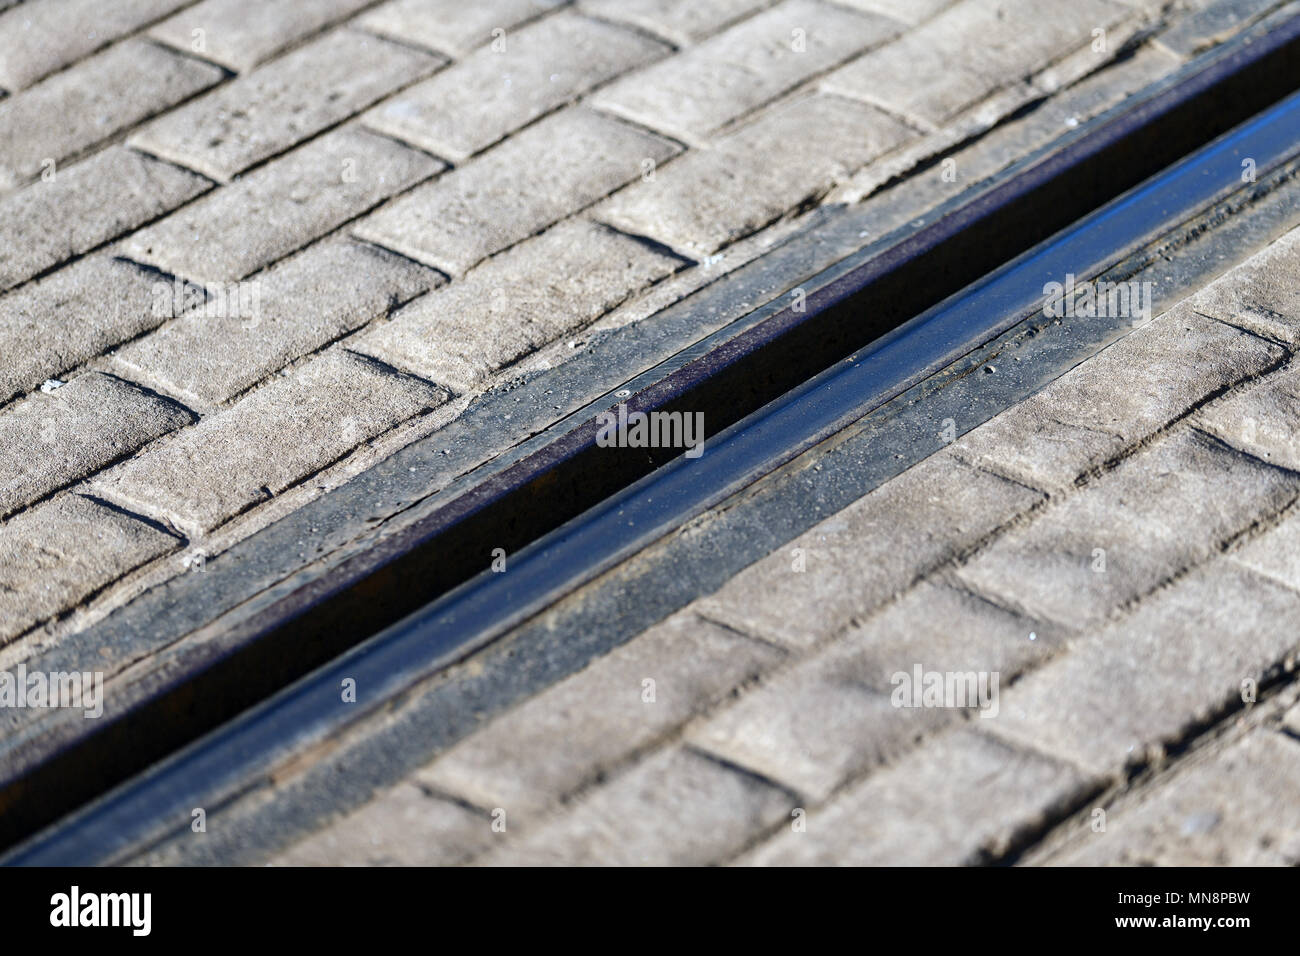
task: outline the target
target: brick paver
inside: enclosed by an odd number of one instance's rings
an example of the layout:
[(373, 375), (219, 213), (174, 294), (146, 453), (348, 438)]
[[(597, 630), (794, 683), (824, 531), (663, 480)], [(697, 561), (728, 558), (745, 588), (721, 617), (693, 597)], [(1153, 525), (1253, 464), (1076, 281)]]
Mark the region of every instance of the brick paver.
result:
[(504, 41), (508, 48), (510, 31), (523, 22), (551, 11), (562, 5), (565, 0), (498, 0), (494, 3), (469, 4), (456, 0), (391, 0), (359, 18), (360, 25), (376, 33), (458, 57), (493, 40)]
[(580, 0), (580, 8), (604, 19), (628, 23), (643, 30), (657, 34), (680, 46), (696, 43), (737, 21), (768, 6), (772, 0), (714, 0), (708, 3), (701, 3), (696, 0)]

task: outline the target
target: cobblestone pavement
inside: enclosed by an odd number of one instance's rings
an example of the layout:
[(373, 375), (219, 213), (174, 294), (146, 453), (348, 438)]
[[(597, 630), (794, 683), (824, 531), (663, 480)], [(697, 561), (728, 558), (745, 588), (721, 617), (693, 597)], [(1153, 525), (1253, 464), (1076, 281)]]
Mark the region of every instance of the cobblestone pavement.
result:
[[(767, 250), (826, 204), (894, 202), (900, 225), (1282, 6), (1281, 2), (1110, 0), (500, 0), (467, 4), (453, 0), (26, 0), (0, 4), (0, 668), (29, 659), (455, 419), (477, 395), (570, 357), (592, 332), (637, 323)], [(972, 860), (1008, 854), (1054, 809), (1073, 807), (1221, 713), (1243, 679), (1259, 680), (1267, 704), (1245, 713), (1251, 727), (1114, 809), (1108, 834), (1130, 821), (1141, 840), (1061, 842), (1061, 858), (1296, 859), (1295, 806), (1279, 808), (1264, 837), (1257, 824), (1297, 767), (1296, 718), (1268, 688), (1294, 644), (1297, 533), (1294, 398), (1294, 244), (1290, 239), (797, 541), (808, 572), (792, 575), (786, 552), (484, 728), (402, 786), (287, 854), (294, 862)], [(901, 656), (936, 669), (1000, 670), (1006, 683), (997, 719), (891, 707), (889, 678)], [(1249, 803), (1224, 804), (1223, 782), (1256, 753), (1273, 769)], [(1126, 663), (1145, 661), (1161, 692), (1134, 694)], [(937, 604), (965, 623), (959, 635), (915, 616)], [(922, 177), (929, 158), (952, 153), (959, 178)], [(640, 703), (649, 661), (658, 675), (655, 707)], [(491, 829), (494, 808), (512, 807), (508, 840)], [(867, 805), (871, 829), (830, 825)], [(808, 826), (785, 834), (796, 807)]]

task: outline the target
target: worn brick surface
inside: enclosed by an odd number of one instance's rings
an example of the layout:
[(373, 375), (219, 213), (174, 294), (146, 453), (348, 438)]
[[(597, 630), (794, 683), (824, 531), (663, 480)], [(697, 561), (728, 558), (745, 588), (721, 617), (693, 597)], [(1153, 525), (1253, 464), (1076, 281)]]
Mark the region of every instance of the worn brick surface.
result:
[(944, 9), (953, 5), (957, 0), (836, 0), (843, 5), (870, 12), (887, 15), (912, 26), (930, 18)]
[(78, 495), (66, 495), (19, 514), (0, 525), (0, 641), (8, 639), (74, 605), (141, 564), (177, 548), (180, 541), (147, 524)]
[[(790, 794), (679, 747), (650, 758), (601, 787), (540, 829), (526, 831), (521, 839), (504, 842), (481, 861), (488, 864), (527, 865), (702, 865), (739, 850), (747, 839), (791, 814), (793, 807)], [(674, 820), (672, 829), (664, 828), (664, 820)]]
[(200, 201), (131, 236), (123, 248), (132, 259), (202, 283), (235, 281), (291, 252), (377, 204), (385, 198), (443, 169), (443, 163), (382, 137), (350, 127), (325, 135), (254, 171)]
[(1300, 367), (1293, 366), (1234, 392), (1210, 405), (1194, 418), (1195, 424), (1222, 439), (1229, 444), (1272, 464), (1295, 471), (1300, 471)]
[[(961, 464), (948, 453), (940, 453), (913, 467), (746, 570), (698, 605), (704, 613), (744, 630), (793, 647), (804, 647), (844, 629), (851, 621), (861, 618), (939, 562), (953, 557), (1004, 522), (1042, 499), (1038, 493)], [(794, 571), (795, 549), (801, 549), (806, 571)]]
[(1054, 857), (1052, 863), (1075, 866), (1123, 865), (1128, 866), (1295, 866), (1300, 864), (1300, 803), (1294, 798), (1300, 791), (1300, 741), (1258, 728), (1222, 751), (1160, 782), (1137, 804), (1108, 814), (1104, 831), (1090, 832), (1067, 852)]
[(0, 414), (0, 515), (6, 514), (95, 471), (169, 431), (190, 423), (192, 416), (174, 403), (140, 390), (137, 386), (97, 373), (82, 375), (50, 394), (37, 394), (19, 407)]
[(967, 728), (942, 734), (929, 745), (864, 780), (822, 809), (809, 809), (803, 833), (789, 828), (738, 861), (747, 865), (784, 866), (848, 866), (957, 865), (975, 863), (1004, 854), (1020, 831), (1040, 825), (1086, 793), (1090, 782), (1079, 770), (1041, 755), (1009, 745)]
[(151, 43), (128, 39), (0, 103), (0, 188), (11, 187), (39, 175), (53, 161), (55, 170), (66, 159), (219, 82), (224, 74), (220, 69), (170, 52)]
[(185, 5), (190, 0), (115, 0), (111, 4), (98, 0), (29, 0), (20, 6), (0, 14), (0, 86), (11, 91), (20, 89), (106, 45), (116, 38), (141, 27)]
[(548, 117), (477, 158), (474, 162), (412, 192), (358, 225), (357, 235), (453, 274), (460, 274), (481, 259), (535, 233), (596, 200), (643, 173), (643, 162), (659, 163), (677, 151), (671, 143), (578, 106)]
[(1157, 320), (1133, 332), (1027, 399), (964, 436), (954, 447), (961, 457), (1048, 490), (1070, 487), (1082, 473), (1099, 466), (1222, 389), (1260, 373), (1283, 356), (1283, 350), (1256, 337), (1203, 318), (1183, 304)]
[[(907, 127), (872, 107), (838, 97), (817, 95), (789, 103), (718, 141), (715, 149), (691, 151), (657, 172), (653, 180), (637, 182), (597, 209), (596, 216), (627, 231), (649, 236), (694, 256), (706, 255), (770, 223), (806, 201), (816, 197), (878, 155), (906, 141), (912, 134)], [(780, 151), (782, 162), (772, 163), (773, 151)]]
[(385, 792), (336, 824), (313, 834), (273, 860), (273, 866), (322, 866), (353, 865), (376, 866), (445, 866), (461, 864), (488, 847), (495, 835), (491, 829), (491, 819), (447, 800), (430, 797), (412, 783), (403, 783)]
[[(657, 625), (619, 649), (511, 711), (468, 738), (416, 775), (416, 779), (438, 790), (459, 795), (480, 806), (502, 806), (530, 819), (540, 810), (593, 781), (604, 770), (660, 737), (778, 661), (781, 652), (702, 621), (688, 613), (680, 613)], [(653, 699), (647, 700), (646, 680), (653, 681)]]
[(237, 72), (245, 72), (273, 56), (302, 38), (345, 18), (368, 4), (371, 0), (294, 0), (290, 3), (255, 0), (204, 0), (167, 19), (150, 30), (150, 35), (179, 49), (216, 62)]
[(1230, 560), (1237, 562), (1254, 571), (1271, 577), (1300, 591), (1300, 517), (1293, 511), (1276, 525), (1248, 542), (1230, 555)]
[(39, 180), (0, 199), (0, 289), (8, 288), (128, 231), (208, 189), (210, 184), (198, 176), (115, 146), (57, 173), (52, 181)]
[(1300, 594), (1227, 561), (1217, 561), (1201, 568), (1141, 604), (1134, 613), (1003, 692), (998, 717), (987, 721), (995, 731), (1028, 741), (1050, 753), (1063, 755), (1101, 774), (1118, 774), (1129, 761), (1140, 763), (1230, 705), (1239, 703), (1243, 679), (1257, 680), (1300, 642), (1292, 628), (1278, 626), (1280, 622), (1300, 620)]
[(515, 31), (503, 52), (484, 47), (467, 59), (374, 108), (367, 118), (373, 128), (458, 162), (606, 80), (669, 52), (669, 48), (634, 32), (562, 11)]
[(1181, 56), (1191, 56), (1228, 38), (1256, 19), (1279, 5), (1277, 0), (1217, 0), (1204, 8), (1181, 19), (1170, 28), (1159, 35), (1158, 42)]
[(538, 348), (595, 320), (630, 294), (679, 267), (681, 262), (630, 238), (581, 220), (570, 220), (487, 261), (460, 280), (417, 303), (360, 337), (354, 347), (458, 389), (467, 389), (481, 383), (486, 376)]
[(1300, 345), (1300, 291), (1293, 278), (1300, 273), (1300, 230), (1293, 230), (1207, 286), (1189, 299), (1189, 306), (1197, 311), (1216, 317), (1292, 346)]
[(708, 3), (701, 3), (696, 0), (580, 0), (581, 9), (606, 19), (622, 22), (659, 35), (678, 45), (686, 45), (698, 42), (732, 23), (769, 5), (770, 0), (714, 0)]
[(393, 0), (363, 15), (357, 22), (366, 29), (404, 42), (418, 44), (459, 58), (474, 48), (493, 40), (493, 30), (507, 31), (505, 37), (508, 47), (510, 30), (522, 22), (561, 6), (562, 0), (500, 0), (494, 3), (466, 3), (461, 0)]
[(1067, 4), (1043, 4), (1035, 0), (964, 0), (886, 45), (859, 58), (829, 76), (824, 83), (832, 91), (861, 98), (937, 125), (998, 89), (1019, 80), (1067, 53), (1090, 47), (1093, 28), (1107, 28), (1127, 14), (1124, 7), (1109, 0), (1076, 0)]
[(875, 670), (859, 668), (854, 646), (842, 644), (794, 665), (691, 730), (687, 739), (695, 745), (790, 788), (808, 800), (822, 801), (850, 777), (883, 763), (908, 749), (916, 738), (960, 717), (960, 709), (894, 707), (888, 691), (878, 691)]
[(1210, 556), (1216, 548), (1258, 520), (1280, 510), (1300, 489), (1300, 478), (1236, 454), (1218, 442), (1191, 431), (1182, 431), (1129, 459), (1089, 487), (1038, 517), (1027, 527), (1006, 534), (957, 572), (961, 578), (987, 593), (1003, 596), (1034, 615), (1080, 627), (1096, 624), (1121, 605), (1150, 591), (1171, 575)]
[(160, 279), (131, 263), (119, 261), (108, 252), (91, 255), (0, 298), (0, 385), (0, 401), (6, 401), (18, 393), (32, 388), (171, 318), (170, 285), (166, 286), (168, 296), (158, 297)]
[(223, 182), (259, 162), (284, 151), (436, 68), (443, 60), (357, 31), (338, 30), (294, 51), (153, 122), (130, 138), (130, 144)]
[(199, 307), (155, 333), (133, 343), (116, 354), (125, 369), (145, 373), (149, 380), (165, 383), (172, 392), (211, 404), (220, 403), (247, 389), (295, 359), (316, 350), (429, 289), (442, 280), (438, 274), (379, 249), (344, 239), (324, 241), (258, 275), (245, 286), (257, 307), (253, 314), (240, 315), (235, 307), (214, 308), (221, 300)]
[(256, 503), (282, 491), (348, 453), (359, 444), (446, 399), (443, 392), (417, 380), (394, 375), (366, 360), (335, 350), (284, 378), (270, 383), (234, 405), (108, 472), (99, 484), (108, 495), (132, 502), (181, 526), (207, 530)]
[(857, 13), (816, 0), (789, 0), (736, 25), (693, 48), (614, 83), (592, 98), (595, 105), (687, 141), (702, 141), (725, 124), (745, 114), (814, 75), (834, 67), (849, 56), (896, 34), (902, 25), (889, 18)]

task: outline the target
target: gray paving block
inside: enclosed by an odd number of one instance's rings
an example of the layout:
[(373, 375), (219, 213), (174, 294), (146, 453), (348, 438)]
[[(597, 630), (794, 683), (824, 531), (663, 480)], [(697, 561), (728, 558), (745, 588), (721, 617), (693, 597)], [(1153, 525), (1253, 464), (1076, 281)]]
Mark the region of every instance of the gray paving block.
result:
[(813, 76), (831, 68), (858, 52), (895, 36), (903, 25), (889, 18), (858, 13), (817, 0), (789, 0), (752, 17), (679, 54), (609, 85), (592, 98), (593, 105), (689, 142), (703, 142), (724, 125), (744, 115)]
[(387, 100), (367, 113), (366, 121), (371, 127), (439, 155), (460, 162), (604, 81), (668, 53), (670, 48), (637, 33), (564, 11), (525, 26), (513, 33), (502, 52), (485, 46), (441, 73)]
[(6, 401), (19, 392), (29, 390), (158, 325), (173, 316), (173, 299), (200, 294), (193, 286), (183, 286), (179, 296), (172, 295), (174, 287), (133, 264), (116, 260), (110, 252), (92, 254), (38, 281), (0, 297), (0, 353), (6, 358), (0, 365), (0, 401)]
[(1170, 576), (1211, 556), (1225, 542), (1255, 522), (1279, 511), (1300, 489), (1300, 476), (1268, 467), (1195, 432), (1184, 429), (1127, 459), (1093, 484), (1037, 517), (1029, 526), (1005, 534), (956, 573), (969, 585), (1010, 602), (1036, 616), (1081, 628), (1100, 623), (1117, 608), (1157, 587)]
[(115, 0), (111, 4), (99, 0), (30, 0), (0, 15), (0, 86), (11, 91), (22, 89), (49, 74), (79, 60), (115, 39), (142, 27), (185, 5), (191, 0)]
[(914, 25), (930, 18), (944, 9), (953, 5), (958, 0), (835, 0), (843, 5), (865, 11), (889, 16), (910, 25)]
[(1068, 851), (1052, 858), (1053, 865), (1088, 866), (1296, 866), (1300, 861), (1300, 804), (1295, 798), (1300, 789), (1300, 741), (1258, 728), (1230, 746), (1188, 768), (1158, 780), (1134, 803), (1107, 814), (1105, 831), (1090, 831)]
[(1300, 619), (1300, 594), (1227, 560), (1210, 562), (1143, 602), (1132, 614), (1003, 691), (998, 717), (987, 721), (993, 731), (1033, 743), (1038, 749), (1067, 758), (1100, 774), (1119, 775), (1127, 764), (1144, 762), (1235, 703), (1240, 706), (1243, 680), (1258, 680), (1298, 645), (1294, 622)]
[[(224, 298), (215, 297), (170, 324), (120, 350), (116, 356), (126, 370), (141, 372), (183, 397), (193, 397), (206, 404), (221, 404), (302, 356), (311, 353), (441, 283), (441, 275), (380, 249), (345, 239), (327, 239), (251, 278)], [(239, 303), (255, 305), (241, 315)]]
[(953, 447), (966, 460), (1012, 475), (1033, 486), (1053, 490), (1069, 489), (1080, 475), (1108, 461), (1223, 389), (1254, 377), (1284, 356), (1283, 350), (1256, 337), (1204, 318), (1184, 304), (1144, 327), (1139, 328), (1027, 399), (962, 437)]
[(287, 376), (271, 382), (235, 404), (107, 472), (96, 484), (107, 494), (190, 529), (206, 531), (335, 462), (357, 446), (409, 418), (445, 402), (446, 393), (416, 379), (393, 374), (368, 361), (336, 349)]
[(0, 188), (10, 188), (37, 177), (46, 169), (56, 169), (67, 159), (219, 82), (225, 74), (218, 68), (173, 53), (151, 43), (128, 39), (0, 103)]
[(358, 18), (359, 25), (368, 30), (403, 42), (416, 44), (459, 58), (477, 47), (503, 37), (492, 31), (502, 31), (508, 47), (510, 30), (521, 23), (562, 6), (564, 0), (498, 0), (490, 4), (465, 3), (461, 0), (391, 0)]
[(347, 127), (320, 137), (225, 186), (200, 201), (134, 234), (124, 244), (124, 254), (136, 261), (206, 284), (236, 281), (303, 246), (401, 190), (438, 172), (445, 165), (433, 158), (357, 128)]
[(1070, 766), (964, 728), (941, 734), (891, 766), (873, 774), (824, 807), (808, 809), (803, 832), (787, 829), (739, 860), (740, 864), (767, 866), (950, 866), (974, 864), (1006, 853), (1020, 833), (1041, 827), (1086, 794), (1091, 784), (1086, 776)]
[(391, 321), (375, 325), (352, 346), (463, 392), (481, 385), (488, 376), (533, 351), (591, 323), (633, 293), (682, 266), (681, 261), (630, 238), (582, 220), (569, 220), (484, 262), (461, 279), (399, 312)]
[(0, 247), (6, 251), (0, 259), (0, 289), (6, 289), (135, 228), (210, 188), (210, 184), (199, 176), (120, 147), (112, 147), (56, 173), (51, 181), (42, 180), (0, 197)]
[(625, 23), (658, 35), (680, 46), (697, 43), (727, 26), (767, 6), (770, 0), (714, 0), (708, 3), (701, 3), (696, 0), (580, 0), (580, 8), (604, 19)]
[(1230, 555), (1230, 559), (1250, 569), (1273, 578), (1300, 591), (1300, 517), (1293, 511), (1279, 523), (1246, 543)]
[(50, 394), (36, 394), (19, 407), (0, 413), (0, 516), (6, 515), (133, 452), (164, 433), (191, 423), (193, 416), (173, 402), (144, 391), (134, 385), (103, 374), (91, 373), (80, 376)]
[(792, 666), (741, 697), (739, 701), (689, 730), (687, 740), (696, 746), (783, 785), (811, 802), (822, 802), (849, 779), (885, 763), (910, 749), (918, 738), (963, 717), (961, 708), (894, 706), (890, 691), (876, 690), (876, 675), (869, 665), (859, 669), (855, 646), (840, 644)]
[(291, 3), (269, 2), (262, 0), (205, 0), (185, 9), (152, 28), (149, 35), (182, 51), (216, 62), (237, 72), (245, 72), (270, 58), (301, 39), (349, 16), (369, 4), (372, 0), (295, 0)]
[(658, 739), (776, 663), (782, 656), (778, 650), (739, 636), (685, 612), (674, 615), (593, 664), (496, 719), (461, 742), (416, 775), (415, 779), (440, 791), (456, 794), (479, 806), (508, 806), (517, 816), (531, 819), (602, 775), (604, 771)]
[(148, 124), (130, 137), (128, 144), (223, 182), (257, 163), (282, 152), (363, 109), (397, 89), (437, 68), (444, 60), (358, 31), (336, 30)]
[(913, 467), (742, 572), (720, 590), (698, 603), (701, 612), (743, 630), (799, 649), (844, 630), (942, 561), (953, 559), (985, 535), (1042, 499), (1040, 494), (960, 463), (944, 451)]
[(1191, 308), (1293, 346), (1300, 345), (1300, 291), (1293, 280), (1300, 274), (1300, 228), (1291, 231), (1199, 291), (1188, 300)]
[(492, 839), (491, 819), (449, 801), (429, 796), (412, 783), (402, 783), (381, 794), (350, 815), (316, 832), (273, 859), (270, 865), (326, 867), (345, 865), (382, 866), (454, 866), (465, 862), (489, 846)]
[(64, 495), (21, 513), (0, 525), (0, 644), (72, 607), (135, 568), (180, 546), (179, 540), (135, 518), (77, 495)]
[(825, 78), (826, 89), (845, 95), (854, 96), (938, 125), (1002, 87), (1018, 81), (1068, 53), (1089, 48), (1094, 28), (1106, 29), (1129, 14), (1123, 6), (1110, 0), (1073, 0), (1068, 4), (1044, 5), (1036, 0), (964, 0), (877, 50), (868, 53)]
[(1195, 425), (1221, 438), (1226, 442), (1272, 464), (1295, 471), (1300, 471), (1300, 368), (1290, 367), (1235, 391), (1208, 406), (1192, 419)]
[(461, 168), (415, 190), (357, 225), (357, 235), (457, 276), (482, 259), (536, 233), (601, 198), (677, 152), (677, 147), (662, 139), (577, 106), (537, 122)]
[[(838, 97), (817, 94), (785, 104), (717, 141), (713, 149), (692, 150), (655, 173), (654, 178), (633, 184), (596, 209), (594, 216), (627, 231), (648, 236), (690, 255), (702, 257), (759, 229), (822, 194), (876, 157), (914, 137), (914, 132), (878, 109)], [(777, 151), (781, 161), (771, 161)]]
[(792, 807), (789, 794), (684, 749), (673, 748), (641, 763), (592, 792), (546, 825), (524, 831), (519, 839), (509, 839), (509, 808), (505, 806), (507, 830), (498, 846), (479, 862), (491, 865), (529, 866), (584, 865), (626, 866), (703, 865), (722, 859), (740, 849), (748, 839), (790, 814)]
[(1228, 38), (1279, 5), (1277, 0), (1216, 0), (1203, 8), (1180, 18), (1168, 29), (1158, 35), (1158, 42), (1181, 56), (1190, 57)]

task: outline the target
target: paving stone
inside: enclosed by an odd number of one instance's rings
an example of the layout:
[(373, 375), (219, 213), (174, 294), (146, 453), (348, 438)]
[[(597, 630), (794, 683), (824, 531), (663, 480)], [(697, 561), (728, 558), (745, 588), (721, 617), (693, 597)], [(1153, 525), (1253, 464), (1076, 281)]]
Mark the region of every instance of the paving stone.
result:
[(1278, 5), (1277, 0), (1218, 0), (1203, 9), (1181, 18), (1169, 29), (1158, 35), (1158, 42), (1179, 55), (1189, 57), (1227, 39)]
[(173, 402), (146, 392), (132, 384), (97, 372), (81, 376), (49, 394), (37, 394), (19, 407), (0, 414), (0, 515), (8, 514), (131, 453), (162, 434), (190, 423), (194, 417)]
[(205, 284), (236, 281), (301, 247), (394, 194), (438, 172), (445, 165), (424, 154), (356, 128), (348, 127), (321, 137), (219, 189), (210, 196), (131, 236), (124, 245), (125, 253), (137, 261)]
[(792, 813), (791, 795), (684, 749), (673, 748), (641, 763), (595, 791), (542, 829), (525, 831), (522, 839), (505, 842), (480, 862), (514, 866), (619, 865), (658, 866), (705, 865), (734, 853), (749, 839)]
[(604, 196), (675, 153), (677, 148), (664, 140), (580, 107), (562, 111), (525, 129), (467, 165), (406, 195), (358, 225), (357, 235), (457, 276), (480, 260), (535, 233)]
[[(121, 262), (107, 252), (91, 255), (0, 298), (0, 386), (0, 403), (43, 383), (172, 317), (172, 298), (158, 296), (159, 279), (134, 264)], [(178, 298), (202, 293), (187, 285)]]
[(885, 15), (910, 25), (914, 25), (929, 19), (944, 9), (953, 5), (956, 0), (835, 0), (840, 4), (873, 13)]
[(443, 60), (397, 44), (351, 30), (336, 30), (147, 125), (130, 138), (129, 144), (225, 183), (251, 166), (281, 152), (369, 106), (382, 97), (437, 68)]
[(1300, 345), (1300, 291), (1293, 280), (1300, 272), (1300, 230), (1295, 228), (1188, 299), (1191, 308), (1293, 346)]
[(493, 837), (490, 819), (449, 801), (429, 796), (412, 783), (402, 783), (378, 796), (355, 812), (301, 841), (273, 860), (271, 865), (327, 867), (342, 865), (379, 866), (452, 866), (462, 864), (487, 847)]
[(1124, 461), (1105, 477), (1037, 517), (1028, 527), (1008, 532), (956, 572), (967, 584), (1008, 601), (1035, 616), (1081, 628), (1099, 623), (1118, 607), (1145, 594), (1173, 574), (1208, 558), (1220, 545), (1255, 522), (1280, 510), (1300, 488), (1300, 478), (1247, 458), (1198, 433), (1185, 429)]
[(1027, 399), (965, 435), (953, 447), (966, 460), (1014, 476), (1032, 486), (1055, 491), (1071, 487), (1080, 475), (1110, 460), (1223, 389), (1256, 376), (1283, 356), (1283, 349), (1200, 316), (1184, 304), (1135, 331)]
[(1023, 616), (942, 581), (924, 581), (863, 623), (850, 628), (842, 646), (842, 663), (860, 682), (888, 694), (900, 685), (893, 679), (898, 673), (912, 674), (918, 664), (925, 672), (998, 674), (998, 688), (1004, 687), (1018, 674), (1062, 648), (1073, 632), (1052, 623)]
[(106, 473), (98, 484), (106, 493), (166, 518), (181, 526), (206, 531), (339, 459), (361, 443), (446, 400), (444, 392), (418, 380), (392, 374), (369, 361), (335, 349), (283, 379), (274, 380), (234, 405)]
[(1088, 48), (1093, 41), (1092, 29), (1109, 27), (1128, 13), (1122, 6), (1109, 0), (1081, 0), (1046, 6), (1036, 0), (964, 0), (893, 41), (827, 76), (824, 86), (831, 91), (860, 98), (938, 125), (1004, 86), (1014, 83), (1070, 52)]
[(52, 181), (39, 180), (0, 198), (0, 291), (129, 231), (211, 188), (203, 178), (120, 147), (112, 147), (57, 173)]
[(778, 661), (781, 652), (684, 613), (676, 614), (585, 669), (489, 723), (418, 773), (415, 778), (437, 790), (462, 796), (478, 806), (507, 807), (519, 818), (530, 818), (598, 777), (608, 768), (663, 736)]
[(1249, 541), (1230, 555), (1230, 560), (1237, 562), (1253, 570), (1282, 582), (1300, 591), (1300, 518), (1293, 512), (1276, 525)]
[(1272, 464), (1300, 472), (1300, 367), (1290, 367), (1235, 391), (1208, 406), (1193, 419), (1194, 423), (1230, 444)]
[[(172, 392), (210, 404), (223, 403), (301, 356), (317, 350), (442, 282), (441, 275), (377, 248), (345, 239), (324, 241), (248, 280), (223, 300), (216, 297), (158, 331), (125, 347), (116, 356), (126, 369), (139, 371), (167, 385)], [(240, 313), (239, 304), (256, 306)]]
[(463, 392), (480, 385), (488, 376), (533, 351), (596, 320), (633, 293), (681, 267), (681, 261), (635, 240), (583, 220), (569, 220), (482, 263), (464, 278), (401, 311), (391, 321), (376, 325), (353, 343), (353, 347)]
[(741, 697), (739, 701), (688, 731), (688, 742), (785, 786), (816, 803), (824, 800), (848, 779), (892, 759), (909, 749), (917, 738), (961, 717), (961, 708), (894, 706), (890, 693), (874, 689), (879, 679), (871, 667), (859, 668), (854, 646), (841, 644), (798, 663)]
[(580, 6), (584, 10), (605, 19), (626, 23), (663, 37), (675, 44), (683, 46), (699, 42), (723, 28), (769, 5), (769, 0), (714, 0), (708, 3), (701, 3), (696, 0), (581, 0)]
[(1300, 790), (1300, 741), (1258, 728), (1210, 758), (1157, 782), (1136, 804), (1108, 813), (1105, 831), (1090, 831), (1073, 849), (1052, 859), (1052, 864), (1078, 866), (1296, 866), (1300, 861), (1300, 805), (1294, 797)]
[(0, 525), (0, 643), (72, 607), (145, 562), (176, 549), (181, 542), (150, 525), (81, 496), (66, 495), (19, 514)]
[(888, 18), (857, 13), (816, 0), (790, 0), (748, 19), (686, 51), (611, 84), (591, 98), (593, 105), (689, 142), (702, 142), (723, 126), (864, 49), (880, 43), (898, 33), (902, 25)]
[[(416, 44), (460, 58), (473, 49), (494, 39), (493, 30), (508, 31), (520, 23), (557, 8), (564, 0), (502, 0), (489, 4), (472, 4), (457, 0), (393, 0), (363, 15), (358, 21), (359, 25), (370, 31), (405, 42)], [(509, 46), (509, 32), (503, 37)]]
[[(714, 149), (692, 150), (657, 172), (652, 180), (637, 182), (596, 209), (595, 216), (632, 233), (647, 235), (691, 255), (704, 256), (759, 229), (821, 194), (875, 158), (916, 135), (907, 127), (874, 108), (838, 97), (816, 95), (792, 102), (719, 139)], [(773, 151), (780, 150), (781, 162), (772, 162)]]
[(789, 828), (738, 861), (743, 864), (769, 866), (944, 866), (967, 865), (1002, 856), (1012, 847), (1018, 834), (1044, 825), (1088, 792), (1089, 782), (1079, 770), (964, 728), (943, 734), (893, 765), (872, 775), (823, 808), (808, 810), (803, 833)]
[(1300, 594), (1224, 559), (1202, 567), (1141, 603), (1133, 613), (1003, 691), (999, 715), (986, 723), (996, 732), (1033, 743), (1037, 748), (1070, 759), (1100, 774), (1118, 775), (1128, 763), (1142, 763), (1219, 713), (1233, 702), (1240, 706), (1243, 680), (1258, 680), (1299, 643), (1292, 623), (1300, 619)]
[(25, 88), (43, 77), (79, 60), (115, 39), (142, 27), (185, 5), (191, 0), (115, 0), (111, 4), (99, 0), (29, 0), (19, 7), (0, 14), (0, 87), (13, 91)]
[(151, 36), (178, 49), (216, 62), (237, 72), (245, 72), (265, 61), (301, 39), (349, 16), (369, 4), (372, 0), (295, 0), (291, 3), (269, 3), (264, 0), (203, 0), (160, 23), (149, 32)]
[[(697, 604), (701, 612), (741, 630), (800, 649), (840, 631), (870, 612), (940, 562), (953, 558), (1003, 523), (1043, 499), (1038, 493), (969, 467), (943, 452), (923, 461), (737, 575), (720, 590)], [(806, 570), (793, 570), (801, 559)]]
[(0, 188), (11, 188), (41, 174), (47, 168), (57, 169), (63, 161), (221, 81), (223, 70), (170, 52), (151, 43), (128, 39), (0, 103)]
[(461, 62), (372, 109), (366, 121), (377, 130), (459, 162), (603, 82), (669, 52), (669, 48), (637, 33), (564, 11), (523, 27), (513, 34), (503, 52), (484, 47)]

